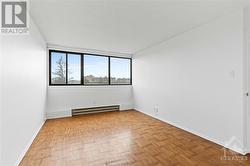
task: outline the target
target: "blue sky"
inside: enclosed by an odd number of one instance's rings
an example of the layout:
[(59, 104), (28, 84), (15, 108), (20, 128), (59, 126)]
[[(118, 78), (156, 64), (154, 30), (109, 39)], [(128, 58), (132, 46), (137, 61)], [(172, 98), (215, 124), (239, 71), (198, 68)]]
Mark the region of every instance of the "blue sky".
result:
[(89, 75), (93, 75), (98, 77), (103, 76), (101, 77), (108, 76), (108, 58), (106, 57), (100, 56), (84, 55), (84, 74), (85, 76)]
[(81, 80), (81, 67), (80, 69), (81, 61), (81, 57), (77, 54), (68, 54), (68, 69), (72, 72), (70, 73), (69, 74), (68, 78), (72, 78), (73, 76), (73, 80)]
[(111, 77), (125, 78), (129, 78), (130, 76), (130, 60), (128, 59), (115, 58), (111, 58), (111, 62), (110, 60), (111, 66)]
[[(85, 54), (84, 59), (84, 75), (93, 75), (98, 77), (102, 76), (108, 76), (108, 58), (106, 57), (89, 55)], [(128, 59), (115, 58), (111, 58), (111, 76), (114, 77), (125, 78), (129, 78), (130, 74), (130, 60)], [(68, 76), (70, 77), (74, 77), (74, 79), (79, 80), (80, 78), (80, 64), (81, 64), (80, 60), (80, 56), (77, 54), (68, 54), (68, 67), (72, 73)], [(56, 70), (57, 66), (56, 62), (57, 62), (62, 56), (65, 62), (66, 60), (65, 55), (64, 53), (52, 52), (52, 56), (51, 67), (53, 73)]]

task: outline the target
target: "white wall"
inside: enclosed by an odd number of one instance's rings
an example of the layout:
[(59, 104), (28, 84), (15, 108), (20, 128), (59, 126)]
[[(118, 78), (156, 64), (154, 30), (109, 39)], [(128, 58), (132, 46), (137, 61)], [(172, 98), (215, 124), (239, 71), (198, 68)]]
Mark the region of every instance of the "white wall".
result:
[[(239, 11), (229, 15), (224, 16), (183, 34), (175, 37), (158, 45), (147, 49), (135, 55), (133, 61), (134, 70), (133, 71), (133, 83), (135, 108), (145, 113), (158, 118), (218, 143), (223, 145), (232, 138), (236, 138), (230, 145), (226, 145), (235, 150), (243, 153), (242, 147), (243, 141), (243, 19), (243, 12)], [(154, 113), (154, 108), (158, 108), (159, 113)], [(236, 144), (235, 148), (232, 147)]]
[[(244, 22), (245, 38), (246, 44), (245, 42), (246, 54), (246, 61), (245, 63), (248, 68), (246, 69), (248, 70), (246, 74), (247, 74), (247, 82), (246, 80), (247, 85), (248, 93), (250, 89), (250, 56), (250, 7), (246, 8), (245, 7), (244, 14), (245, 17)], [(250, 98), (248, 98), (247, 103), (247, 111), (245, 115), (247, 123), (247, 125), (245, 129), (247, 130), (247, 137), (248, 139), (246, 141), (248, 145), (248, 151), (250, 154)]]
[(46, 45), (38, 30), (32, 21), (30, 19), (30, 34), (28, 35), (2, 36), (1, 51), (1, 58), (3, 62), (2, 66), (3, 72), (1, 76), (2, 87), (1, 88), (3, 97), (2, 102), (3, 103), (2, 120), (3, 129), (1, 137), (2, 139), (2, 154), (3, 160), (0, 165), (9, 166), (17, 164), (22, 158), (38, 129), (40, 128), (44, 121), (44, 117), (46, 96)]
[(3, 122), (2, 115), (2, 43), (1, 45), (2, 41), (2, 37), (0, 34), (0, 166), (2, 162), (2, 120)]
[(61, 86), (55, 87), (57, 86), (52, 86), (48, 87), (48, 103), (47, 118), (55, 118), (59, 117), (70, 116), (71, 110), (73, 108), (80, 108), (96, 106), (100, 106), (113, 105), (117, 104), (121, 105), (121, 110), (124, 110), (133, 108), (132, 87), (131, 85), (123, 86), (87, 86), (86, 87), (80, 86), (65, 86), (61, 87)]

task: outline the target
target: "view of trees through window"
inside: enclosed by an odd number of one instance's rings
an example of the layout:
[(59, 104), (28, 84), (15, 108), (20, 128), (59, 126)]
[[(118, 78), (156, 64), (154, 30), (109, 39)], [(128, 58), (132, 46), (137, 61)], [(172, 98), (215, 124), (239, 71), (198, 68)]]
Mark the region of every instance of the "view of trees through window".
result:
[(65, 84), (66, 82), (66, 54), (64, 53), (52, 52), (51, 57), (51, 83), (54, 84)]
[(50, 51), (50, 85), (68, 85), (72, 84), (79, 85), (83, 84), (86, 85), (120, 85), (122, 84), (127, 85), (131, 84), (131, 58), (124, 58), (104, 56), (84, 54), (79, 53), (71, 53), (55, 51)]

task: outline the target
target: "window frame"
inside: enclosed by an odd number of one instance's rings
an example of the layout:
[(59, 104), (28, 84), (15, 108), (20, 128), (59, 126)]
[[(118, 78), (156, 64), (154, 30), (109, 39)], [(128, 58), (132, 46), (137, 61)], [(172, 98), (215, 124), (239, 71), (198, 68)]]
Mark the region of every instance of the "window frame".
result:
[[(113, 56), (96, 54), (91, 53), (83, 53), (79, 52), (65, 51), (59, 50), (49, 49), (49, 86), (111, 86), (128, 85), (132, 85), (132, 58), (126, 57)], [(104, 57), (108, 57), (108, 84), (84, 84), (84, 56), (85, 54), (87, 55), (100, 56)], [(110, 59), (113, 58), (128, 59), (130, 62), (130, 83), (128, 84), (111, 84), (111, 66)], [(54, 84), (53, 85), (51, 76), (53, 75), (51, 74), (52, 68), (51, 70), (52, 55), (51, 57), (52, 52), (62, 53), (66, 54), (66, 80), (65, 84)], [(80, 68), (81, 70), (80, 75), (81, 73), (81, 79), (80, 84), (68, 84), (68, 54), (78, 54), (81, 58), (81, 64)]]

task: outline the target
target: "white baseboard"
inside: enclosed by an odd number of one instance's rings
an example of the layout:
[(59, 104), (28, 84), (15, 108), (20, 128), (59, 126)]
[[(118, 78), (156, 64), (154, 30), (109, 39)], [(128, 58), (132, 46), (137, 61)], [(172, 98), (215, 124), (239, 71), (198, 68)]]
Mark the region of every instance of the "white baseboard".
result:
[(245, 155), (248, 153), (245, 150), (235, 147), (224, 145), (226, 144), (218, 140), (205, 135), (191, 129), (187, 128), (175, 123), (168, 120), (163, 119), (152, 115), (148, 113), (143, 112), (138, 109), (134, 109), (142, 113), (159, 120), (164, 122), (181, 129), (198, 136), (202, 138), (217, 144), (221, 146), (232, 150), (243, 155)]
[(62, 111), (48, 112), (46, 112), (46, 119), (53, 119), (58, 118), (69, 117), (73, 116), (71, 115), (71, 111), (69, 110), (64, 110)]
[(120, 104), (120, 111), (128, 110), (133, 109), (133, 104)]
[(18, 166), (27, 152), (34, 140), (37, 135), (41, 129), (45, 122), (44, 120), (38, 127), (35, 131), (35, 132), (32, 137), (28, 143), (25, 148), (19, 156), (17, 160), (14, 165), (14, 166)]

